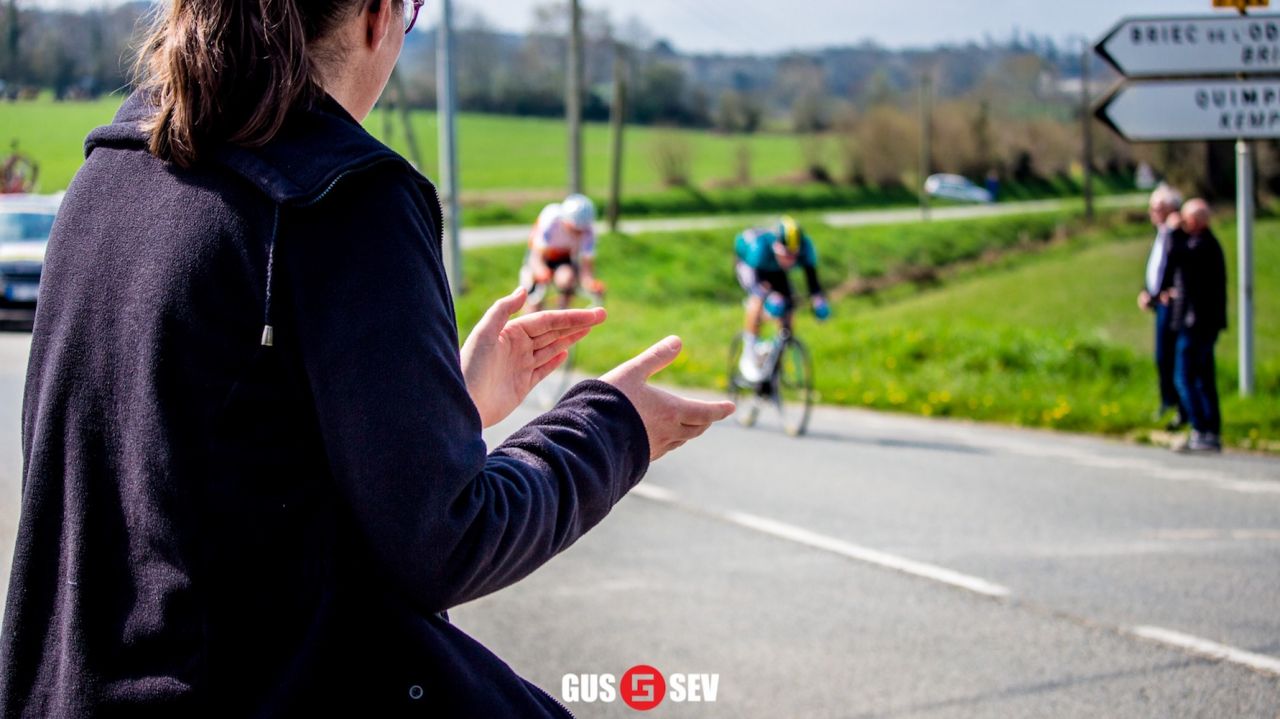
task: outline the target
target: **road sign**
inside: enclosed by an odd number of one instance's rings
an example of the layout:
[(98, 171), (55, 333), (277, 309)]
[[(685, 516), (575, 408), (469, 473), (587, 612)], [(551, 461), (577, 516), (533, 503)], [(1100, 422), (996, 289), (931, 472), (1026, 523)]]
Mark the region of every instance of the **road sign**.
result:
[(1218, 8), (1243, 9), (1258, 7), (1269, 7), (1269, 0), (1213, 0), (1213, 7)]
[(1280, 81), (1185, 80), (1131, 83), (1116, 90), (1101, 103), (1094, 114), (1132, 142), (1267, 139), (1280, 137)]
[(1125, 76), (1137, 78), (1169, 76), (1235, 75), (1245, 73), (1280, 73), (1280, 15), (1253, 15), (1234, 17), (1169, 17), (1127, 18), (1114, 27), (1096, 46), (1098, 53)]

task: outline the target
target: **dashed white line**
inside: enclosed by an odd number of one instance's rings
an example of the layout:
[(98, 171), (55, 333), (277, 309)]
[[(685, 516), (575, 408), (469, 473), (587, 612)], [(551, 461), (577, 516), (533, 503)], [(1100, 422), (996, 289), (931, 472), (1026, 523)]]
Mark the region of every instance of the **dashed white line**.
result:
[(975, 577), (934, 565), (893, 555), (847, 542), (769, 519), (739, 512), (726, 512), (723, 516), (727, 521), (773, 536), (856, 560), (949, 585), (982, 595), (994, 597), (1008, 597), (1012, 593), (1006, 587)]
[(1190, 635), (1154, 626), (1139, 626), (1129, 630), (1132, 635), (1145, 639), (1176, 647), (1185, 651), (1208, 658), (1237, 664), (1280, 677), (1280, 659), (1239, 649)]
[(642, 484), (633, 489), (631, 493), (653, 501), (688, 507), (708, 516), (771, 536), (859, 561), (937, 582), (989, 597), (1004, 598), (1011, 596), (1011, 591), (1006, 587), (975, 577), (934, 565), (894, 555), (848, 542), (770, 519), (737, 511), (720, 511), (689, 507), (682, 502), (675, 493), (664, 488)]
[[(683, 500), (674, 491), (651, 484), (642, 484), (632, 489), (630, 494), (713, 518), (774, 537), (848, 558), (947, 585), (992, 598), (1009, 599), (1013, 594), (1007, 587), (976, 577), (926, 563), (861, 546), (778, 521), (742, 512), (715, 510), (697, 506)], [(1113, 631), (1172, 647), (1191, 654), (1242, 666), (1280, 677), (1280, 659), (1228, 646), (1208, 640), (1155, 626), (1137, 626), (1128, 628), (1112, 627)], [(1260, 534), (1270, 537), (1271, 533), (1264, 529)], [(1254, 533), (1245, 531), (1245, 535), (1252, 538)], [(1202, 538), (1200, 532), (1194, 538)]]

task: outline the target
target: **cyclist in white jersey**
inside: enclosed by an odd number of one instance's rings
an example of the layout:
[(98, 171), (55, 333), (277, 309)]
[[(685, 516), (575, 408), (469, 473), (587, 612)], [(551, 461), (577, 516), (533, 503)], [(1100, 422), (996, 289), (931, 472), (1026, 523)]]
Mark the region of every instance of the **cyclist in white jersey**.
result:
[(567, 308), (579, 286), (594, 294), (602, 294), (605, 286), (595, 277), (594, 264), (596, 239), (594, 224), (596, 216), (595, 207), (589, 198), (576, 194), (568, 197), (564, 202), (547, 205), (541, 212), (529, 240), (529, 247), (521, 274), (521, 285), (531, 289), (531, 295), (539, 298), (526, 307), (526, 311), (541, 311), (544, 307), (546, 294), (532, 292), (538, 285), (553, 284), (559, 294), (559, 308)]

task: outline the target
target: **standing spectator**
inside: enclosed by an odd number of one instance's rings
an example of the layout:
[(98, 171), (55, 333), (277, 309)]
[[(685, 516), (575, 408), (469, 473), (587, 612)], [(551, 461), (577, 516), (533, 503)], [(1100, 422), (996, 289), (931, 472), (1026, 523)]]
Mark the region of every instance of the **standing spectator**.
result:
[(1175, 449), (1190, 452), (1221, 452), (1221, 421), (1216, 381), (1214, 348), (1218, 335), (1227, 326), (1226, 305), (1226, 266), (1221, 246), (1209, 227), (1210, 209), (1205, 200), (1195, 199), (1186, 203), (1181, 213), (1171, 214), (1167, 223), (1175, 229), (1161, 288), (1171, 301), (1171, 326), (1177, 333), (1175, 356), (1175, 384), (1192, 426), (1189, 438)]
[(1176, 414), (1165, 428), (1172, 432), (1186, 425), (1187, 415), (1174, 382), (1176, 332), (1171, 325), (1171, 310), (1169, 297), (1161, 295), (1161, 286), (1168, 261), (1174, 230), (1168, 223), (1170, 215), (1180, 210), (1183, 196), (1167, 184), (1161, 183), (1150, 196), (1149, 217), (1157, 232), (1147, 263), (1144, 287), (1138, 297), (1138, 304), (1141, 309), (1153, 312), (1155, 317), (1155, 361), (1157, 369), (1160, 394), (1160, 405), (1154, 416), (1156, 422), (1161, 422), (1171, 410)]

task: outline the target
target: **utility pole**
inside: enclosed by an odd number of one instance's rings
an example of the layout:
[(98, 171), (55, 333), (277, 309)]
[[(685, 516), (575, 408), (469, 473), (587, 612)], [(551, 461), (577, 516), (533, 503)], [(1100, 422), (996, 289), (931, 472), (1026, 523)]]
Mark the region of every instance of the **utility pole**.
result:
[(1095, 218), (1093, 177), (1093, 115), (1091, 109), (1090, 76), (1090, 66), (1093, 50), (1089, 42), (1085, 39), (1082, 55), (1081, 88), (1081, 117), (1083, 137), (1083, 188), (1086, 222), (1092, 223)]
[(19, 47), (21, 36), (21, 30), (16, 0), (10, 0), (7, 9), (7, 36), (6, 40), (7, 70), (10, 81), (17, 85), (23, 84), (26, 80), (20, 64)]
[[(402, 77), (397, 70), (393, 70), (391, 83), (394, 89), (396, 98), (393, 103), (393, 107), (388, 109), (388, 113), (395, 111), (399, 116), (405, 136), (408, 159), (418, 169), (423, 169), (423, 162), (419, 146), (411, 122), (411, 114)], [(384, 128), (390, 128), (390, 120), (386, 119), (384, 123)]]
[(626, 78), (628, 71), (627, 51), (621, 42), (615, 42), (614, 73), (614, 87), (611, 114), (612, 155), (611, 162), (610, 196), (608, 210), (608, 220), (611, 232), (617, 232), (620, 215), (621, 191), (623, 164), (624, 134), (627, 94)]
[(463, 281), (459, 234), (460, 216), (458, 204), (458, 183), (455, 116), (456, 111), (455, 78), (452, 19), (452, 0), (441, 0), (441, 17), (439, 27), (437, 70), (437, 99), (439, 122), (440, 187), (443, 191), (442, 205), (446, 238), (442, 238), (444, 251), (444, 261), (452, 295), (457, 296), (463, 293)]
[(389, 145), (393, 143), (394, 129), (393, 121), (396, 113), (396, 101), (389, 96), (380, 102), (380, 113), (382, 121), (382, 136), (383, 142)]
[(924, 184), (931, 172), (931, 91), (932, 79), (930, 74), (927, 70), (921, 74), (920, 87), (920, 127), (921, 131), (919, 169), (919, 177), (917, 189), (919, 195), (922, 221), (928, 221), (930, 217), (930, 206), (928, 193), (925, 191)]
[(570, 0), (570, 33), (568, 41), (568, 78), (566, 96), (566, 110), (569, 138), (569, 188), (571, 193), (581, 193), (583, 185), (582, 174), (582, 108), (584, 77), (582, 22), (580, 0)]

